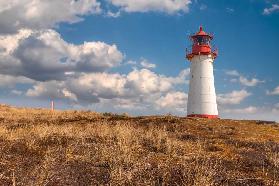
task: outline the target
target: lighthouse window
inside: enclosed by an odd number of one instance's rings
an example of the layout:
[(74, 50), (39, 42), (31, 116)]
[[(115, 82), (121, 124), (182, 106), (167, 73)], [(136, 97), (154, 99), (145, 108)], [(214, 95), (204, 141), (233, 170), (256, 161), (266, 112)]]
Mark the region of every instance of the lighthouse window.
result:
[(203, 42), (203, 37), (202, 36), (198, 36), (196, 39), (199, 44), (202, 44)]
[(208, 37), (201, 36), (197, 36), (195, 40), (196, 43), (200, 45), (203, 44), (209, 44), (209, 40), (210, 41)]

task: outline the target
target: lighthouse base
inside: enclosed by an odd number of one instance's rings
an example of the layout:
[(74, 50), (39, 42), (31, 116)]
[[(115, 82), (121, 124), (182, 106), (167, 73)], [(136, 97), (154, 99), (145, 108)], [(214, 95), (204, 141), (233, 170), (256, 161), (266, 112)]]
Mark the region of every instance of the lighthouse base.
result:
[(192, 115), (187, 115), (187, 117), (203, 118), (212, 119), (217, 119), (220, 117), (218, 115), (214, 115), (200, 114), (190, 114)]

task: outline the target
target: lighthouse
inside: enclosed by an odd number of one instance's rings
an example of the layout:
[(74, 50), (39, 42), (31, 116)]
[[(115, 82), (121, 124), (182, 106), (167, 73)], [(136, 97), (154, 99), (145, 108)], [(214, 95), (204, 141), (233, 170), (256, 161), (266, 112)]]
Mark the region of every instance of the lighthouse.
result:
[(201, 26), (199, 30), (196, 34), (190, 36), (192, 44), (192, 50), (187, 52), (186, 58), (191, 62), (190, 73), (190, 81), (188, 97), (187, 110), (187, 117), (213, 118), (218, 118), (218, 112), (216, 98), (215, 88), (214, 84), (213, 63), (217, 55), (217, 50), (213, 51), (211, 46), (211, 42), (213, 38), (213, 36), (205, 32)]

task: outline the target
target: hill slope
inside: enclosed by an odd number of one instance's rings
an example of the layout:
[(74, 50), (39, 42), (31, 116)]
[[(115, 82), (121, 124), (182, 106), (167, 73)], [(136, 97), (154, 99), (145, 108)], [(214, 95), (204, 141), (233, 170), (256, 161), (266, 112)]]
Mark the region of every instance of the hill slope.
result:
[(279, 126), (275, 124), (266, 124), (265, 122), (249, 121), (193, 119), (169, 116), (143, 117), (132, 117), (117, 115), (77, 111), (58, 111), (52, 112), (47, 110), (37, 109), (14, 108), (7, 106), (0, 106), (0, 185), (49, 185), (166, 185), (279, 185)]

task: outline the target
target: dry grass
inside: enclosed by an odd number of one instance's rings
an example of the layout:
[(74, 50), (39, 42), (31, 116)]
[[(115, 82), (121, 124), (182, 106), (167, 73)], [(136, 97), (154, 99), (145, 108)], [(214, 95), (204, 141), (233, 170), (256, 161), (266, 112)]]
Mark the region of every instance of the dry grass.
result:
[(214, 185), (279, 185), (279, 126), (275, 124), (267, 124), (263, 122), (251, 121), (221, 120), (192, 119), (169, 116), (143, 117), (129, 117), (125, 115), (101, 114), (82, 111), (60, 111), (52, 112), (47, 110), (35, 109), (14, 108), (2, 105), (0, 109), (0, 185), (43, 185), (48, 186), (55, 185), (195, 185), (199, 186)]

